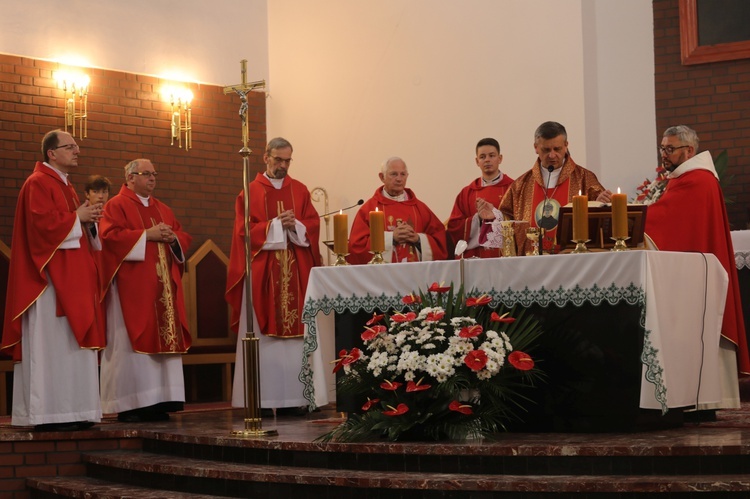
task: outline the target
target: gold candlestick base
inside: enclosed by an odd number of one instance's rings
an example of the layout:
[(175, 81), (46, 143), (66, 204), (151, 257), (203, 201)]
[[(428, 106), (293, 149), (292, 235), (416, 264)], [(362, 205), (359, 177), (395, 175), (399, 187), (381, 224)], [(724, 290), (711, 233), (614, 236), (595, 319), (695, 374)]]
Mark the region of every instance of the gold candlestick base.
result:
[(576, 246), (572, 253), (586, 253), (590, 252), (586, 246), (586, 243), (590, 241), (590, 240), (586, 239), (588, 240), (574, 240), (572, 241), (576, 243)]
[(626, 244), (625, 241), (626, 241), (631, 238), (627, 237), (612, 237), (611, 239), (615, 240), (615, 244), (611, 251), (629, 251), (629, 249)]
[(348, 256), (348, 254), (341, 254), (337, 253), (336, 255), (336, 259), (332, 266), (344, 266), (349, 265), (347, 261), (346, 260), (346, 256)]
[(368, 263), (371, 264), (382, 264), (386, 263), (383, 258), (382, 253), (383, 252), (370, 252), (374, 255), (372, 258)]

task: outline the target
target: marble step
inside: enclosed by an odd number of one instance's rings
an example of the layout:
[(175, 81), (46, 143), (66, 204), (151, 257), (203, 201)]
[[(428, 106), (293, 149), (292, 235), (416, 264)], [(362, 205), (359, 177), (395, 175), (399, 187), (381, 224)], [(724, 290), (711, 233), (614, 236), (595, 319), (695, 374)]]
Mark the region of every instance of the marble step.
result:
[[(177, 497), (174, 492), (132, 485), (116, 483), (84, 476), (60, 476), (56, 477), (27, 478), (27, 486), (30, 490), (30, 498), (39, 499), (55, 497), (64, 497), (82, 499), (153, 499), (169, 497)], [(180, 492), (179, 497), (186, 499), (216, 499), (221, 496)]]
[(160, 480), (171, 479), (175, 490), (187, 490), (197, 493), (218, 493), (231, 496), (242, 496), (247, 493), (273, 490), (273, 486), (280, 486), (285, 491), (337, 490), (362, 491), (362, 497), (367, 496), (367, 490), (385, 489), (407, 491), (435, 491), (513, 493), (619, 493), (708, 492), (719, 493), (750, 492), (750, 476), (745, 474), (709, 475), (516, 475), (351, 470), (231, 463), (130, 451), (103, 451), (82, 455), (90, 475), (114, 481), (133, 480), (143, 486)]

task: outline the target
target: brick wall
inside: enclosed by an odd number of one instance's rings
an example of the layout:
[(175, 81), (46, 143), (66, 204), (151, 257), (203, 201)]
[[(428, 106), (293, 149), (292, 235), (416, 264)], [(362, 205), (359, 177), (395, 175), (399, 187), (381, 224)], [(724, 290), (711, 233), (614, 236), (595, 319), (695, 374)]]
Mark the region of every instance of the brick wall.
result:
[[(210, 238), (228, 255), (234, 215), (234, 199), (242, 187), (241, 124), (238, 114), (240, 102), (237, 95), (224, 95), (221, 86), (187, 83), (194, 95), (192, 108), (193, 144), (189, 151), (170, 145), (170, 104), (161, 100), (160, 89), (164, 81), (156, 77), (97, 69), (86, 69), (91, 80), (88, 97), (88, 138), (75, 137), (81, 147), (79, 168), (70, 176), (83, 200), (82, 188), (89, 174), (101, 174), (110, 178), (116, 193), (124, 180), (123, 166), (130, 160), (143, 156), (152, 160), (160, 174), (155, 195), (172, 207), (181, 223), (194, 238), (188, 256)], [(45, 132), (64, 127), (63, 94), (53, 78), (58, 63), (0, 54), (0, 239), (10, 246), (16, 199), (21, 186), (41, 156), (40, 143)], [(251, 166), (253, 172), (262, 170), (262, 153), (266, 141), (265, 100), (263, 92), (249, 94)]]
[(701, 141), (700, 150), (711, 150), (714, 156), (723, 150), (728, 152), (730, 174), (734, 175), (734, 182), (725, 192), (725, 196), (733, 197), (736, 201), (728, 206), (730, 222), (733, 229), (745, 229), (750, 221), (750, 163), (747, 159), (750, 155), (750, 59), (682, 66), (680, 58), (680, 41), (678, 0), (654, 0), (655, 89), (656, 99), (656, 137), (660, 138), (665, 128), (673, 125), (685, 124), (695, 129)]
[[(88, 432), (88, 439), (75, 439), (66, 436), (65, 440), (50, 440), (35, 434), (33, 440), (6, 440), (0, 443), (0, 499), (25, 499), (31, 496), (25, 484), (28, 477), (73, 476), (85, 475), (86, 466), (81, 459), (81, 454), (86, 452), (108, 450), (138, 450), (142, 448), (142, 440), (138, 438), (118, 438), (113, 434), (125, 432), (112, 432), (111, 436), (98, 435), (98, 432)], [(18, 433), (20, 438), (28, 438), (28, 434)]]

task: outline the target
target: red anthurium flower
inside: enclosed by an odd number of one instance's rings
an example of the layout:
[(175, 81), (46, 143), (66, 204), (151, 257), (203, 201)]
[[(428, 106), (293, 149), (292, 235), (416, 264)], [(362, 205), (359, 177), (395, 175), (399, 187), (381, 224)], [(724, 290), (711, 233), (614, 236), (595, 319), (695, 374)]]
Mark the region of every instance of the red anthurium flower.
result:
[(534, 366), (534, 361), (529, 355), (524, 352), (518, 351), (512, 351), (508, 357), (508, 361), (517, 369), (523, 371), (532, 369)]
[(379, 314), (373, 313), (373, 317), (369, 319), (365, 325), (370, 326), (379, 322), (384, 318), (384, 314)]
[(403, 297), (402, 300), (403, 303), (408, 305), (417, 303), (421, 303), (421, 298), (420, 296), (413, 293)]
[(362, 340), (367, 341), (374, 339), (377, 335), (386, 331), (386, 327), (382, 325), (376, 325), (371, 327), (366, 327), (366, 329), (361, 335)]
[(490, 316), (491, 321), (503, 323), (511, 323), (515, 322), (516, 319), (508, 316), (509, 312), (507, 312), (499, 316), (496, 312), (492, 312), (491, 317)]
[(425, 320), (428, 322), (437, 322), (441, 320), (445, 315), (445, 311), (440, 311), (438, 312), (429, 312), (426, 317)]
[(390, 380), (386, 380), (380, 384), (380, 388), (384, 389), (385, 390), (394, 391), (398, 389), (402, 384), (401, 382), (391, 382)]
[(473, 371), (478, 371), (485, 367), (487, 363), (488, 359), (487, 354), (482, 350), (473, 350), (466, 355), (464, 359), (464, 363)]
[(409, 381), (406, 388), (406, 392), (417, 392), (427, 390), (431, 388), (431, 385), (425, 384), (421, 384), (422, 380), (421, 378), (418, 382)]
[(474, 326), (469, 326), (462, 328), (459, 332), (459, 336), (463, 338), (472, 338), (476, 337), (483, 332), (483, 327), (480, 325), (472, 325)]
[(455, 411), (465, 415), (469, 415), (473, 414), (473, 411), (471, 405), (462, 404), (458, 401), (453, 401), (449, 404), (449, 408), (451, 411)]
[(444, 286), (443, 283), (437, 284), (439, 283), (435, 282), (427, 289), (431, 292), (444, 293), (448, 292), (450, 290), (450, 286)]
[(408, 412), (409, 409), (407, 405), (403, 403), (399, 403), (397, 407), (388, 406), (389, 410), (383, 411), (383, 415), (390, 416), (398, 416)]
[(339, 353), (339, 357), (335, 362), (334, 360), (335, 365), (332, 373), (336, 373), (343, 368), (343, 366), (350, 364), (354, 362), (360, 358), (361, 354), (361, 350), (355, 347), (349, 352), (343, 348)]
[(371, 409), (376, 403), (380, 402), (380, 399), (376, 398), (371, 400), (368, 396), (368, 399), (366, 403), (362, 406), (362, 411), (367, 411)]
[(466, 305), (470, 307), (475, 306), (480, 306), (485, 305), (491, 302), (491, 298), (488, 294), (484, 294), (477, 297), (469, 297), (466, 301)]
[(398, 323), (408, 322), (412, 321), (416, 319), (416, 314), (413, 312), (409, 312), (405, 314), (401, 313), (396, 313), (391, 316), (391, 320)]

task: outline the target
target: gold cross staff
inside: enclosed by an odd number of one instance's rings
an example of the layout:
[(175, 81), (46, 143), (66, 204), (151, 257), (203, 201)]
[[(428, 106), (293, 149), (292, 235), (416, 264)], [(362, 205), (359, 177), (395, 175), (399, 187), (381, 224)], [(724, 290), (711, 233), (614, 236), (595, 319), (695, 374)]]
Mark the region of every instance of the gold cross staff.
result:
[(241, 98), (241, 104), (239, 114), (242, 121), (242, 134), (243, 150), (248, 148), (249, 129), (248, 122), (248, 112), (247, 93), (253, 90), (265, 88), (265, 80), (251, 82), (247, 82), (247, 60), (242, 59), (241, 61), (241, 83), (237, 85), (224, 86), (223, 90), (224, 94), (236, 93)]

